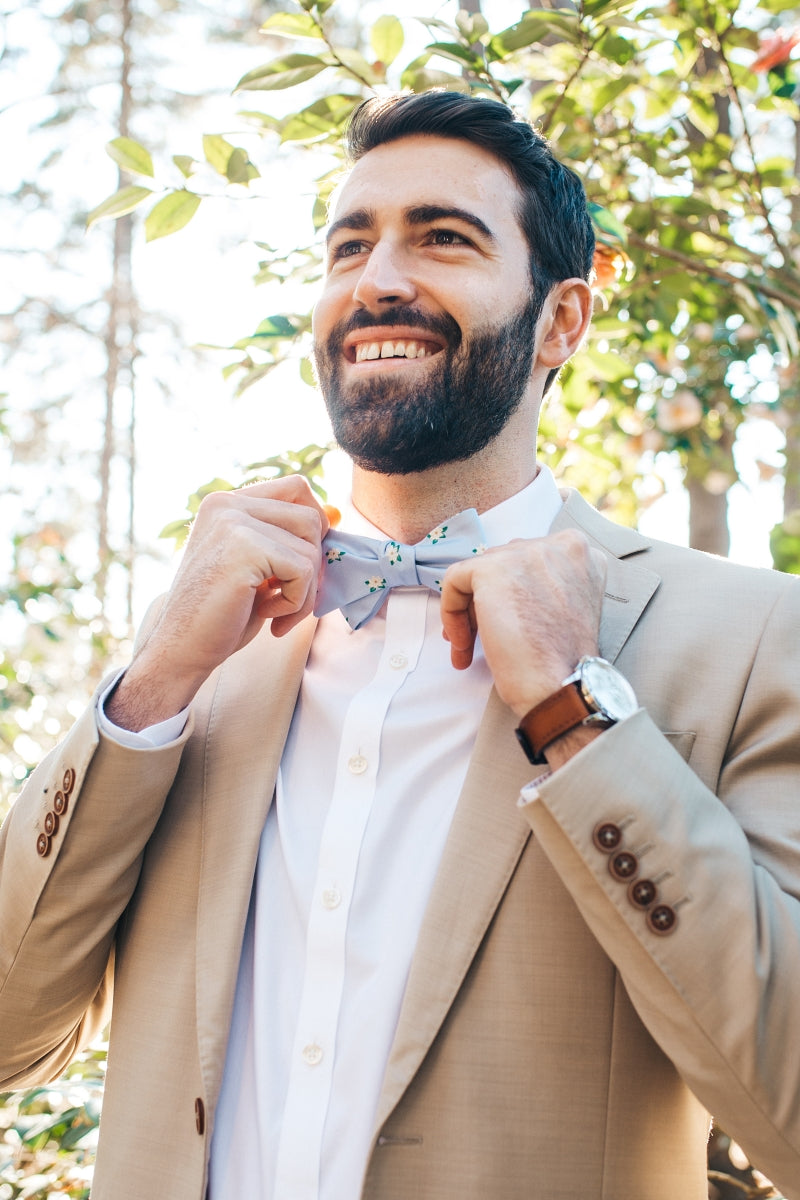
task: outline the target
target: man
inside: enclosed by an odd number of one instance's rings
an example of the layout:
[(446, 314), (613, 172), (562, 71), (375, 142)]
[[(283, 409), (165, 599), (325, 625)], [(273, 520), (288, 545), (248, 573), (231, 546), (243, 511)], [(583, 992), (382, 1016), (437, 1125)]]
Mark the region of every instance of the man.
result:
[[(350, 1200), (456, 1200), (702, 1200), (709, 1111), (791, 1198), (800, 1196), (800, 1086), (784, 1055), (794, 1036), (800, 975), (799, 596), (795, 581), (669, 547), (609, 524), (574, 495), (561, 496), (533, 453), (537, 414), (548, 382), (579, 345), (589, 324), (592, 239), (581, 187), (532, 130), (496, 102), (435, 93), (367, 103), (351, 126), (352, 169), (336, 197), (314, 333), (320, 379), (337, 438), (355, 462), (349, 531), (335, 532), (301, 480), (278, 480), (205, 500), (172, 589), (148, 622), (131, 665), (31, 779), (5, 826), (0, 877), (0, 1052), (5, 1088), (55, 1076), (106, 1020), (114, 974), (112, 1040), (94, 1194), (97, 1200), (132, 1200), (155, 1192), (173, 1200)], [(343, 576), (354, 557), (356, 595)]]

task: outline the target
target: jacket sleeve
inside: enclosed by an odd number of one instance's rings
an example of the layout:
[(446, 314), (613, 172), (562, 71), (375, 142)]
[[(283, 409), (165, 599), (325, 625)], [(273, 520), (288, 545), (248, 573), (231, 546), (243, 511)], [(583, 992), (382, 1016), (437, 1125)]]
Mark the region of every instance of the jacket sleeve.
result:
[(65, 740), (36, 768), (0, 830), (0, 1087), (17, 1088), (57, 1078), (76, 1053), (101, 1030), (109, 1018), (113, 968), (113, 945), (116, 924), (136, 885), (144, 848), (157, 822), (191, 730), (191, 716), (180, 738), (161, 749), (128, 749), (98, 733), (95, 704), (82, 717)]
[[(699, 663), (683, 662), (708, 710), (707, 721), (684, 736), (687, 751), (693, 742), (705, 782), (691, 768), (644, 710), (604, 733), (558, 771), (523, 791), (524, 811), (536, 835), (598, 941), (615, 964), (640, 1017), (700, 1100), (791, 1200), (800, 1197), (800, 1074), (793, 1060), (800, 1030), (800, 589), (795, 582), (778, 590), (778, 599), (767, 616), (745, 680), (736, 696), (726, 696), (734, 720), (720, 719), (712, 693), (698, 681)], [(716, 741), (721, 746), (718, 762), (707, 746)], [(715, 649), (725, 655), (724, 637)]]

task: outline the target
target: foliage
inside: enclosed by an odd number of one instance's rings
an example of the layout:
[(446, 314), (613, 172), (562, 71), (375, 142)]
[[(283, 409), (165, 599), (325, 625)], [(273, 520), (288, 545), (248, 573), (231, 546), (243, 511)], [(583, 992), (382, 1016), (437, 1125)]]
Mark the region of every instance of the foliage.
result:
[(34, 1200), (55, 1195), (73, 1200), (87, 1200), (92, 1176), (106, 1058), (105, 1043), (82, 1052), (57, 1084), (33, 1089), (26, 1093), (0, 1093), (0, 1196), (5, 1200)]
[[(540, 448), (561, 473), (616, 517), (633, 524), (646, 496), (658, 496), (658, 454), (677, 454), (687, 475), (702, 485), (693, 497), (724, 495), (738, 476), (733, 451), (738, 430), (751, 415), (784, 422), (800, 403), (786, 371), (798, 352), (800, 303), (798, 166), (787, 152), (797, 123), (795, 33), (783, 25), (786, 0), (766, 0), (758, 8), (733, 0), (702, 0), (647, 6), (639, 0), (595, 0), (527, 11), (511, 26), (494, 31), (482, 13), (457, 12), (453, 20), (421, 18), (429, 40), (404, 58), (408, 32), (398, 17), (384, 14), (367, 29), (348, 27), (340, 37), (334, 0), (301, 0), (297, 10), (274, 13), (261, 28), (278, 52), (242, 75), (235, 89), (250, 105), (241, 115), (261, 137), (265, 161), (278, 144), (303, 146), (325, 163), (312, 216), (316, 229), (323, 225), (344, 125), (362, 96), (437, 86), (504, 99), (534, 121), (584, 179), (597, 231), (597, 320), (586, 348), (563, 375), (560, 392), (544, 418)], [(307, 345), (307, 323), (293, 315), (286, 330), (273, 315), (263, 330), (231, 347), (240, 353), (227, 370), (238, 375), (240, 390), (258, 381), (289, 354), (298, 334)], [(285, 255), (266, 248), (259, 279), (316, 279), (320, 271), (319, 241)], [(244, 191), (260, 172), (243, 146), (205, 146), (206, 159), (230, 190)], [(166, 195), (182, 196), (202, 164), (184, 154), (174, 156), (185, 178), (176, 190), (166, 176), (159, 186)], [(297, 92), (297, 108), (276, 117), (256, 102), (278, 92)], [(150, 178), (155, 169), (144, 146), (128, 149), (128, 168)], [(800, 447), (787, 444), (788, 471), (800, 472)], [(131, 189), (103, 203), (131, 203)]]
[(184, 544), (192, 522), (204, 497), (212, 492), (233, 490), (262, 480), (300, 474), (306, 478), (321, 500), (326, 500), (327, 494), (321, 482), (323, 461), (332, 445), (322, 446), (312, 443), (297, 451), (286, 451), (246, 467), (246, 476), (238, 485), (217, 477), (200, 487), (188, 497), (187, 506), (188, 516), (169, 522), (162, 530), (160, 536), (174, 540), (176, 548)]
[[(686, 0), (648, 5), (644, 0), (557, 0), (554, 8), (531, 8), (510, 26), (493, 29), (491, 9), (406, 23), (386, 12), (366, 28), (332, 0), (287, 0), (287, 11), (272, 12), (260, 27), (268, 56), (248, 63), (235, 88), (244, 130), (206, 133), (199, 153), (164, 153), (152, 121), (141, 141), (121, 129), (106, 148), (120, 175), (119, 187), (88, 214), (90, 226), (143, 215), (144, 238), (151, 243), (185, 229), (210, 197), (246, 197), (259, 187), (278, 151), (293, 147), (319, 165), (307, 244), (286, 251), (260, 242), (257, 282), (314, 285), (321, 273), (319, 233), (339, 170), (341, 133), (355, 105), (366, 95), (441, 87), (508, 101), (537, 124), (585, 181), (596, 229), (596, 321), (587, 347), (565, 370), (542, 423), (540, 451), (559, 473), (604, 508), (630, 524), (659, 489), (660, 455), (677, 455), (687, 476), (702, 485), (693, 495), (723, 496), (737, 476), (734, 448), (738, 431), (752, 418), (775, 420), (786, 433), (787, 514), (771, 540), (777, 567), (800, 573), (800, 398), (797, 369), (800, 273), (798, 164), (789, 152), (797, 133), (796, 31), (791, 0)], [(30, 507), (15, 537), (0, 609), (6, 621), (26, 623), (16, 654), (0, 659), (0, 775), (14, 787), (44, 746), (38, 727), (54, 740), (69, 718), (72, 701), (116, 644), (90, 575), (74, 566), (85, 505), (70, 526)], [(83, 1057), (59, 1086), (0, 1099), (0, 1196), (86, 1196), (105, 1050), (101, 1046)], [(35, 433), (66, 408), (68, 388), (60, 378), (63, 330), (80, 328), (90, 340), (103, 336), (104, 310), (95, 297), (73, 312), (57, 301), (12, 313), (8, 342), (16, 344), (35, 319), (44, 379), (56, 379), (30, 423)], [(262, 383), (279, 364), (297, 359), (301, 376), (311, 386), (308, 311), (272, 314), (229, 346), (226, 373), (239, 392)], [(101, 6), (64, 4), (60, 14), (74, 35), (52, 91), (68, 100), (41, 122), (64, 127), (87, 107), (88, 84), (75, 85), (83, 45), (100, 54), (115, 48)], [(717, 1198), (773, 1194), (719, 1133), (712, 1146), (711, 1183)], [(301, 470), (321, 490), (325, 446), (312, 445), (249, 465), (246, 479)], [(55, 210), (64, 202), (48, 195), (46, 159), (35, 179), (21, 181), (17, 201)], [(66, 272), (80, 253), (74, 212), (60, 254)], [(206, 490), (234, 486), (217, 478), (189, 498), (190, 519)], [(185, 517), (162, 532), (178, 542), (186, 535)], [(0, 437), (9, 440), (9, 422), (0, 409)]]

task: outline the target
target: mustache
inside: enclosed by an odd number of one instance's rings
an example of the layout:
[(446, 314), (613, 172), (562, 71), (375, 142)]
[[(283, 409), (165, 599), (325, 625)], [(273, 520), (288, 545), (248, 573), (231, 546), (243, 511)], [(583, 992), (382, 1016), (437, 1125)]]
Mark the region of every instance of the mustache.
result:
[(377, 314), (360, 309), (338, 323), (332, 330), (327, 343), (332, 348), (338, 348), (349, 333), (366, 327), (395, 326), (408, 325), (435, 334), (443, 339), (450, 349), (458, 349), (462, 340), (462, 333), (456, 321), (447, 312), (438, 315), (428, 314), (412, 306), (399, 305), (386, 309)]

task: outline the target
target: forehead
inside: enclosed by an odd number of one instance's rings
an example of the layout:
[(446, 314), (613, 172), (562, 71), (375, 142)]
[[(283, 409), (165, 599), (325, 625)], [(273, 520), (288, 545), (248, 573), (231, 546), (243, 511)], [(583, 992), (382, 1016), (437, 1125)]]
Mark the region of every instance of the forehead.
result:
[(508, 168), (492, 153), (467, 141), (430, 135), (412, 135), (376, 147), (357, 161), (335, 194), (330, 216), (331, 221), (337, 221), (357, 210), (373, 211), (378, 219), (401, 213), (415, 206), (424, 205), (459, 208), (472, 212), (486, 223), (497, 236), (522, 236), (518, 216), (522, 200), (522, 193)]

